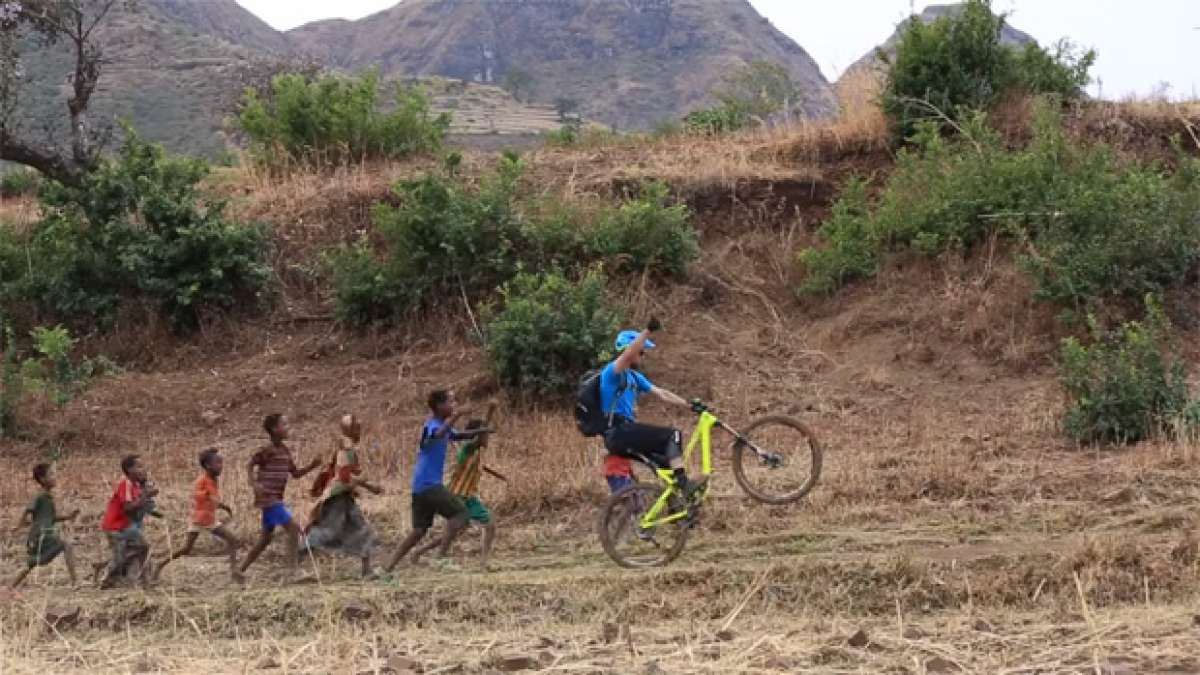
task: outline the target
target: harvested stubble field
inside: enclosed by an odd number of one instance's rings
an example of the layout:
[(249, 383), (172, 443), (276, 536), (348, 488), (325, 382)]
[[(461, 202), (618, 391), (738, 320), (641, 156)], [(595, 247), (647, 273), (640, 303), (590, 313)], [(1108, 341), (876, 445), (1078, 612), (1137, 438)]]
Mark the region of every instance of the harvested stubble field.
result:
[[(593, 525), (604, 492), (599, 444), (579, 438), (564, 410), (534, 410), (507, 399), (489, 462), (512, 482), (484, 481), (484, 496), (499, 517), (500, 534), (491, 572), (474, 569), (475, 532), (457, 546), (463, 573), (401, 566), (395, 582), (361, 582), (354, 560), (320, 557), (307, 560), (313, 583), (286, 583), (278, 544), (251, 573), (244, 590), (228, 581), (215, 542), (201, 540), (201, 555), (176, 562), (152, 590), (69, 590), (61, 564), (38, 570), (23, 594), (0, 607), (0, 670), (7, 672), (602, 673), (723, 672), (1200, 672), (1200, 620), (1197, 616), (1196, 444), (1163, 442), (1100, 450), (1071, 447), (1056, 426), (1062, 403), (1049, 357), (1057, 337), (1052, 311), (1031, 302), (1020, 273), (995, 248), (963, 261), (907, 261), (829, 301), (797, 303), (792, 255), (828, 204), (829, 191), (766, 190), (764, 186), (833, 180), (849, 169), (810, 144), (849, 136), (804, 129), (802, 138), (761, 138), (741, 169), (713, 173), (723, 157), (743, 157), (697, 140), (649, 151), (624, 147), (545, 152), (532, 160), (534, 180), (564, 191), (619, 189), (631, 153), (644, 157), (640, 175), (678, 173), (704, 232), (704, 259), (688, 282), (664, 287), (634, 279), (623, 299), (634, 316), (662, 315), (668, 327), (647, 369), (664, 387), (710, 400), (735, 427), (765, 413), (796, 414), (811, 425), (827, 447), (823, 478), (808, 500), (788, 508), (751, 503), (734, 485), (726, 451), (718, 453), (716, 493), (682, 557), (667, 569), (639, 573), (617, 569), (602, 553)], [(288, 412), (301, 461), (329, 455), (337, 415), (352, 410), (366, 421), (367, 474), (380, 479), (388, 493), (363, 500), (387, 556), (408, 527), (408, 477), (426, 389), (446, 384), (476, 406), (497, 395), (478, 347), (466, 340), (468, 320), (455, 310), (406, 330), (356, 336), (324, 321), (321, 286), (293, 276), (281, 308), (258, 321), (213, 326), (189, 342), (133, 329), (90, 348), (125, 356), (140, 367), (100, 382), (61, 412), (31, 407), (32, 437), (4, 454), (0, 501), (10, 521), (31, 495), (27, 467), (47, 450), (60, 449), (58, 507), (84, 511), (69, 533), (85, 571), (107, 552), (96, 526), (125, 452), (142, 452), (158, 485), (164, 520), (150, 521), (150, 537), (160, 554), (183, 535), (197, 450), (218, 444), (227, 454), (224, 496), (238, 510), (232, 526), (246, 540), (256, 531), (243, 464), (261, 442), (257, 423), (267, 411)], [(327, 198), (345, 180), (355, 204), (384, 198), (389, 181), (409, 168), (363, 168), (351, 176), (260, 186), (235, 206), (276, 223), (283, 270), (364, 223), (365, 212)], [(886, 148), (863, 131), (847, 164), (886, 163)], [(15, 574), (24, 555), (23, 534), (5, 534), (3, 568)], [(305, 515), (310, 505), (305, 480), (288, 491), (294, 512)], [(651, 405), (642, 414), (690, 428), (691, 420)], [(687, 181), (677, 158), (711, 158)]]

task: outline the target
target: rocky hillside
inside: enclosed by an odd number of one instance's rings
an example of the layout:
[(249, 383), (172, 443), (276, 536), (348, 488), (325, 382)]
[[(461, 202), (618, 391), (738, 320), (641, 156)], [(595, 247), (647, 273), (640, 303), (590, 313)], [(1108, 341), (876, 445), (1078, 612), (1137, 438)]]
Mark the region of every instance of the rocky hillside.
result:
[(235, 0), (151, 0), (148, 4), (154, 7), (164, 16), (198, 33), (218, 38), (230, 43), (268, 53), (283, 55), (293, 50), (286, 36), (244, 8)]
[(747, 0), (468, 0), (409, 0), (359, 21), (322, 21), (287, 33), (298, 49), (331, 65), (352, 70), (377, 65), (387, 74), (439, 75), (486, 83), (501, 83), (513, 69), (530, 74), (529, 98), (547, 103), (561, 97), (579, 100), (583, 115), (624, 129), (645, 128), (706, 103), (708, 91), (729, 71), (753, 59), (765, 59), (785, 66), (806, 95), (801, 111), (810, 116), (828, 115), (835, 105), (828, 85), (811, 56), (757, 13)]
[[(359, 21), (321, 21), (284, 34), (276, 31), (233, 0), (142, 0), (127, 6), (119, 2), (101, 29), (107, 64), (94, 101), (95, 120), (129, 119), (142, 134), (175, 150), (214, 156), (231, 146), (224, 124), (255, 65), (285, 59), (312, 60), (331, 68), (351, 71), (378, 66), (386, 77), (432, 77), (465, 81), (457, 91), (436, 91), (435, 108), (454, 112), (456, 133), (483, 135), (536, 133), (559, 126), (553, 105), (557, 98), (577, 99), (583, 116), (625, 129), (646, 128), (706, 103), (707, 92), (729, 71), (753, 59), (766, 59), (786, 66), (807, 95), (799, 110), (810, 117), (829, 114), (834, 106), (828, 84), (808, 54), (759, 15), (746, 0), (714, 2), (700, 0), (409, 0)], [(65, 118), (63, 82), (67, 72), (67, 54), (61, 49), (28, 51), (26, 65), (31, 78), (20, 109), (33, 130)], [(514, 68), (530, 73), (532, 81), (518, 102), (497, 87)]]
[[(904, 25), (900, 24), (896, 29), (884, 42), (864, 55), (847, 69), (847, 73), (878, 66), (880, 62), (878, 56), (879, 50), (891, 56), (895, 53), (896, 46), (902, 34)], [(962, 11), (964, 4), (936, 4), (927, 6), (922, 12), (914, 17), (926, 24), (930, 24), (942, 17), (954, 15)], [(1001, 34), (1001, 43), (1019, 46), (1037, 42), (1032, 36), (1018, 29), (1006, 24)]]
[[(119, 2), (99, 29), (106, 62), (93, 103), (93, 119), (104, 122), (128, 118), (143, 135), (177, 150), (214, 156), (227, 146), (222, 122), (241, 89), (239, 80), (247, 65), (276, 49), (286, 49), (286, 39), (231, 0), (148, 0), (127, 6)], [(53, 123), (66, 121), (64, 82), (69, 69), (67, 48), (60, 46), (27, 51), (24, 60), (31, 75), (19, 109), (35, 131), (46, 121)]]

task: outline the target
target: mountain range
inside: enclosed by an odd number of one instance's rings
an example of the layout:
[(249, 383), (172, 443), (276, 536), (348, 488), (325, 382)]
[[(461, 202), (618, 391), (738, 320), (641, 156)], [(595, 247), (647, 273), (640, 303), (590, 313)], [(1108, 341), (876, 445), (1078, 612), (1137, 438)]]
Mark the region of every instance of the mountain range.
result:
[[(435, 99), (435, 108), (452, 111), (463, 133), (527, 133), (556, 127), (555, 101), (574, 100), (583, 117), (623, 130), (646, 129), (710, 102), (709, 91), (729, 73), (757, 58), (784, 66), (803, 94), (793, 113), (812, 118), (833, 115), (837, 106), (830, 86), (810, 54), (757, 13), (748, 0), (405, 0), (389, 9), (355, 21), (325, 20), (280, 33), (233, 0), (140, 0), (130, 5), (119, 2), (99, 33), (107, 63), (93, 103), (96, 119), (128, 118), (145, 137), (164, 142), (170, 149), (214, 156), (232, 145), (225, 126), (253, 65), (295, 60), (349, 73), (377, 67), (385, 78), (436, 78), (462, 81), (455, 87), (440, 87), (453, 93)], [(32, 125), (61, 118), (67, 61), (65, 53), (42, 50), (28, 54), (29, 87), (21, 108)], [(497, 87), (518, 72), (526, 79), (518, 102)]]

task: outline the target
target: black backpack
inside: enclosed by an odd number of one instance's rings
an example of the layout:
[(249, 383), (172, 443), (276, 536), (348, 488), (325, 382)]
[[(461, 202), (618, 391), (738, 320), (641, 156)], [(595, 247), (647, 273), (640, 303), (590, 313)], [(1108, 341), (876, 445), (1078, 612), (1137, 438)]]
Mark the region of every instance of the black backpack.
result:
[(593, 370), (584, 374), (580, 381), (576, 392), (575, 409), (575, 417), (578, 430), (584, 437), (593, 437), (602, 435), (607, 431), (609, 423), (608, 415), (603, 412), (601, 404), (600, 382), (602, 370)]
[[(584, 437), (594, 437), (602, 435), (610, 428), (611, 416), (603, 411), (601, 402), (600, 383), (602, 370), (592, 370), (584, 374), (580, 381), (576, 392), (575, 411), (576, 424), (579, 431)], [(620, 397), (628, 385), (628, 376), (622, 380), (622, 385), (618, 390), (616, 396)]]

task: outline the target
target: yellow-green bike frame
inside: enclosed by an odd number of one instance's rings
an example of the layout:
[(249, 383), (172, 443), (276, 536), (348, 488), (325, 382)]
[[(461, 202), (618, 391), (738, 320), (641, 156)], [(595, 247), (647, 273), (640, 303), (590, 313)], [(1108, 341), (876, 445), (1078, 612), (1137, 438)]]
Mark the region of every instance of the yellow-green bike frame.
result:
[[(680, 492), (672, 470), (660, 468), (655, 471), (661, 482), (666, 485), (656, 502), (640, 517), (639, 526), (643, 529), (649, 529), (679, 521), (690, 517), (687, 509), (660, 517), (668, 508), (671, 497)], [(716, 426), (729, 430), (712, 413), (705, 411), (700, 414), (698, 423), (690, 438), (683, 455), (684, 466), (688, 465), (697, 445), (701, 451), (701, 473), (706, 478), (712, 474), (712, 429)], [(708, 495), (705, 487), (694, 503), (699, 503)]]

